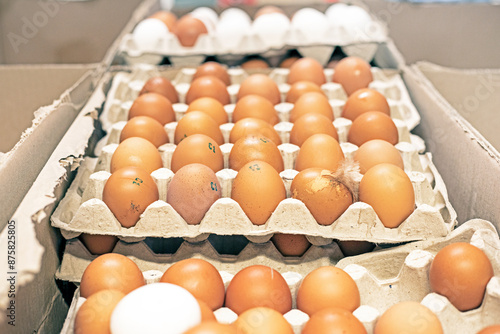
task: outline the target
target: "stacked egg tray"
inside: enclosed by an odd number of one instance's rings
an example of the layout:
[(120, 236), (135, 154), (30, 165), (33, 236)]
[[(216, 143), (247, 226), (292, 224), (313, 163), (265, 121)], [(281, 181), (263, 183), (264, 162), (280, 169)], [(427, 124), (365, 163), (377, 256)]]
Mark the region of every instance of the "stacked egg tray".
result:
[[(296, 308), (295, 296), (303, 278), (311, 271), (323, 265), (334, 265), (346, 271), (355, 281), (360, 292), (361, 304), (353, 313), (364, 325), (369, 334), (373, 333), (374, 326), (381, 314), (394, 304), (404, 301), (418, 301), (434, 312), (441, 321), (445, 334), (459, 333), (475, 333), (484, 327), (497, 323), (500, 311), (500, 242), (498, 234), (492, 224), (483, 220), (476, 219), (467, 222), (453, 231), (446, 237), (423, 241), (338, 260), (340, 252), (335, 245), (322, 252), (319, 258), (311, 261), (316, 249), (312, 248), (300, 258), (292, 258), (275, 261), (272, 254), (276, 254), (276, 249), (270, 249), (268, 245), (256, 245), (250, 244), (238, 255), (230, 258), (219, 256), (217, 260), (212, 255), (215, 251), (205, 244), (197, 245), (187, 244), (172, 255), (154, 255), (145, 250), (138, 249), (134, 256), (130, 256), (143, 272), (147, 283), (158, 282), (165, 270), (174, 263), (182, 259), (194, 257), (208, 260), (219, 270), (226, 287), (238, 271), (252, 264), (258, 263), (272, 267), (281, 273), (289, 285), (293, 300), (292, 310), (283, 315), (297, 334), (301, 331), (310, 316)], [(464, 312), (458, 311), (445, 297), (432, 292), (428, 280), (429, 267), (436, 253), (445, 246), (456, 242), (467, 242), (483, 250), (492, 263), (495, 275), (488, 283), (483, 301), (479, 308)], [(73, 333), (74, 319), (79, 307), (86, 300), (80, 296), (77, 288), (62, 333), (68, 334)], [(223, 307), (213, 312), (220, 323), (232, 323), (238, 317), (232, 310)], [(80, 277), (87, 264), (77, 264), (78, 272), (72, 273)], [(330, 264), (322, 259), (329, 255)]]
[[(158, 186), (160, 199), (149, 206), (134, 227), (123, 228), (102, 200), (102, 191), (108, 177), (110, 160), (123, 123), (118, 123), (127, 117), (127, 111), (143, 84), (149, 77), (158, 75), (157, 68), (140, 66), (131, 72), (118, 72), (114, 77), (101, 117), (103, 127), (110, 134), (101, 140), (98, 159), (87, 157), (80, 167), (77, 175), (66, 195), (52, 216), (52, 225), (60, 229), (65, 239), (73, 239), (82, 233), (114, 235), (125, 241), (136, 242), (148, 237), (174, 238), (180, 237), (192, 242), (202, 241), (211, 234), (224, 235), (243, 235), (252, 242), (260, 243), (268, 241), (274, 233), (304, 234), (313, 245), (323, 245), (331, 243), (333, 239), (348, 240), (362, 240), (377, 243), (392, 244), (445, 236), (456, 226), (456, 214), (449, 201), (444, 183), (432, 162), (430, 154), (417, 154), (425, 149), (423, 141), (408, 131), (418, 123), (419, 117), (397, 72), (373, 68), (375, 80), (373, 85), (390, 97), (391, 112), (399, 125), (400, 141), (397, 145), (404, 159), (405, 169), (413, 184), (417, 208), (398, 228), (385, 228), (372, 207), (365, 203), (355, 202), (331, 226), (323, 226), (317, 223), (307, 208), (301, 201), (291, 198), (289, 193), (290, 183), (298, 172), (292, 169), (300, 147), (287, 143), (288, 131), (281, 132), (284, 142), (280, 147), (286, 169), (280, 174), (287, 190), (288, 198), (282, 201), (265, 224), (259, 226), (252, 224), (237, 202), (230, 198), (231, 186), (237, 172), (228, 168), (228, 157), (232, 144), (227, 143), (221, 146), (225, 159), (225, 168), (216, 173), (222, 187), (222, 198), (214, 202), (199, 225), (188, 225), (184, 220), (166, 201), (166, 194), (173, 172), (169, 169), (170, 161), (175, 145), (169, 144), (158, 147), (165, 166), (151, 174)], [(329, 96), (331, 104), (336, 106), (336, 123), (342, 148), (346, 157), (351, 158), (357, 149), (355, 145), (345, 142), (350, 121), (339, 117), (345, 94), (340, 85), (329, 82), (322, 86)], [(194, 70), (185, 69), (175, 73), (175, 83), (181, 102), (174, 105), (179, 119), (188, 107), (182, 103)], [(245, 78), (246, 72), (236, 69), (230, 70), (233, 84), (228, 89), (233, 100), (241, 82)], [(279, 85), (284, 96), (289, 87), (286, 83), (287, 70), (275, 70), (268, 73)], [(291, 127), (291, 123), (285, 122), (289, 114), (282, 112), (283, 121), (277, 124), (276, 128)], [(282, 103), (275, 106), (278, 111), (286, 105), (289, 109), (294, 105)], [(166, 125), (170, 135), (175, 128), (175, 122)], [(226, 128), (226, 137), (232, 124), (223, 124), (220, 128)], [(226, 110), (231, 110), (235, 105), (226, 105)], [(329, 79), (333, 71), (325, 70)], [(358, 184), (361, 178), (360, 173), (357, 180)], [(171, 69), (166, 71), (172, 75)]]
[[(208, 34), (201, 34), (193, 47), (182, 46), (175, 34), (169, 32), (164, 36), (160, 37), (156, 43), (147, 47), (139, 47), (135, 41), (132, 33), (124, 36), (119, 45), (118, 56), (122, 57), (129, 64), (160, 64), (165, 57), (175, 66), (190, 65), (198, 65), (208, 56), (214, 56), (227, 63), (239, 63), (247, 56), (258, 55), (265, 59), (273, 66), (278, 66), (278, 62), (291, 50), (296, 50), (301, 56), (314, 58), (325, 66), (338, 46), (346, 56), (358, 56), (368, 61), (372, 60), (380, 44), (387, 41), (387, 27), (379, 20), (370, 14), (371, 19), (364, 27), (350, 27), (336, 26), (326, 22), (325, 33), (306, 34), (292, 25), (280, 36), (260, 35), (251, 27), (240, 37), (238, 42), (228, 45), (226, 36), (222, 36), (209, 24), (205, 24), (208, 28)], [(359, 1), (350, 2), (368, 11), (367, 7)], [(281, 26), (277, 26), (275, 30), (282, 32)], [(323, 22), (316, 22), (317, 26)]]

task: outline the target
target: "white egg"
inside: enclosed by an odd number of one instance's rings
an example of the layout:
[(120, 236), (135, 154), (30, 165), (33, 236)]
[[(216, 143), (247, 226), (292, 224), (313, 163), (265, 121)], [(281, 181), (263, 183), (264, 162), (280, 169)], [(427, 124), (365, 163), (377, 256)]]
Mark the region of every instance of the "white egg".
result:
[(241, 9), (237, 8), (228, 8), (221, 13), (219, 17), (219, 21), (223, 21), (227, 20), (234, 21), (239, 21), (243, 20), (247, 23), (249, 24), (251, 23), (251, 19), (249, 15)]
[(329, 28), (329, 24), (327, 19), (325, 15), (321, 12), (315, 9), (311, 8), (303, 8), (295, 13), (292, 19), (292, 27), (300, 32), (308, 38), (309, 42), (322, 42), (325, 38)]
[(362, 8), (361, 7), (352, 5), (347, 8), (346, 15), (348, 18), (348, 25), (360, 28), (364, 28), (364, 27), (372, 22), (372, 20), (370, 16), (367, 11)]
[(343, 19), (345, 9), (349, 7), (347, 4), (341, 3), (331, 5), (325, 12), (325, 16), (326, 15), (328, 20), (333, 23), (339, 20)]
[(245, 35), (249, 33), (250, 27), (250, 23), (244, 20), (238, 20), (234, 21), (225, 19), (227, 20), (220, 20), (216, 28), (216, 35), (221, 45), (226, 49), (230, 50), (234, 50), (241, 42)]
[(167, 283), (152, 283), (144, 286), (132, 291), (119, 302), (112, 313), (110, 324), (111, 334), (120, 334), (153, 333), (183, 334), (187, 329), (195, 326), (201, 322), (201, 313), (199, 305), (197, 301), (188, 291), (181, 287)]
[(132, 33), (132, 37), (135, 43), (140, 50), (151, 50), (157, 48), (161, 40), (167, 37), (168, 33), (168, 29), (165, 24), (161, 21), (157, 19), (152, 18), (148, 18), (140, 22), (135, 28)]
[(191, 12), (191, 15), (199, 19), (204, 18), (210, 21), (213, 25), (214, 26), (217, 24), (218, 20), (218, 16), (216, 12), (212, 9), (207, 7), (199, 7), (197, 8)]
[(287, 16), (280, 13), (270, 13), (268, 14), (260, 15), (253, 23), (252, 28), (255, 34), (257, 34), (266, 45), (267, 47), (274, 48), (278, 48), (282, 47), (284, 43), (284, 39), (290, 27), (290, 21)]

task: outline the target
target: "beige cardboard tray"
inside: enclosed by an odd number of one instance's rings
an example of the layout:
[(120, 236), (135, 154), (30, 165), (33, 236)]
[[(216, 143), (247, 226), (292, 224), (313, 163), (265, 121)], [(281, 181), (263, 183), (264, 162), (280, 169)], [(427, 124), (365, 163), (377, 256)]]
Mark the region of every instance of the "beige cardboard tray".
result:
[[(352, 313), (363, 323), (369, 334), (373, 333), (374, 326), (381, 313), (393, 304), (407, 300), (417, 301), (430, 308), (441, 320), (445, 334), (463, 332), (472, 333), (495, 322), (500, 308), (500, 245), (499, 238), (491, 224), (482, 220), (473, 220), (462, 225), (445, 238), (413, 243), (387, 250), (383, 250), (342, 260), (336, 265), (344, 269), (357, 283), (361, 297), (361, 306)], [(447, 299), (430, 292), (427, 280), (427, 271), (435, 253), (445, 246), (454, 242), (469, 242), (485, 251), (493, 265), (496, 276), (490, 280), (481, 308), (463, 313), (456, 311)], [(275, 269), (281, 272), (288, 284), (292, 293), (293, 309), (284, 315), (293, 328), (295, 333), (300, 333), (309, 316), (296, 308), (295, 296), (304, 276), (317, 267), (306, 265), (295, 267), (281, 266)], [(236, 272), (249, 265), (257, 263), (273, 266), (272, 262), (249, 262), (236, 260), (230, 268), (220, 269), (220, 262), (215, 264), (222, 276), (226, 287)], [(62, 333), (73, 333), (73, 323), (78, 309), (84, 301), (77, 288)], [(144, 269), (145, 264), (142, 259), (132, 258), (143, 271), (148, 284), (159, 281), (165, 269), (163, 264), (154, 269)], [(231, 323), (237, 318), (236, 314), (224, 306), (214, 312), (218, 322)], [(393, 273), (397, 275), (382, 282), (378, 277), (387, 277)], [(359, 263), (366, 263), (367, 267), (362, 267)], [(243, 256), (245, 249), (238, 257)], [(302, 270), (295, 271), (297, 267)]]
[[(166, 69), (142, 64), (128, 68), (128, 71), (120, 71), (116, 73), (106, 100), (105, 107), (101, 119), (104, 129), (109, 130), (115, 123), (128, 120), (128, 111), (145, 82), (150, 78), (156, 76), (164, 76), (171, 79), (177, 90), (180, 103), (173, 105), (177, 120), (181, 118), (187, 109), (185, 102), (185, 97), (196, 68)], [(405, 127), (411, 131), (420, 123), (420, 116), (411, 99), (404, 83), (398, 71), (371, 67), (374, 80), (369, 86), (380, 92), (387, 98), (391, 111), (391, 116), (399, 128)], [(321, 87), (329, 99), (336, 119), (334, 125), (350, 127), (351, 121), (340, 116), (347, 97), (345, 92), (340, 84), (332, 82), (334, 70), (325, 68), (324, 72), (328, 82)], [(290, 84), (286, 84), (289, 70), (279, 68), (261, 72), (267, 74), (277, 83), (282, 96), (282, 103), (275, 106), (281, 122), (287, 122), (289, 118), (289, 112), (294, 105), (285, 102), (286, 95), (290, 88)], [(231, 81), (228, 91), (231, 99), (231, 104), (225, 106), (230, 122), (240, 84), (249, 74), (241, 68), (228, 68)], [(278, 131), (289, 130), (291, 125), (278, 125)]]

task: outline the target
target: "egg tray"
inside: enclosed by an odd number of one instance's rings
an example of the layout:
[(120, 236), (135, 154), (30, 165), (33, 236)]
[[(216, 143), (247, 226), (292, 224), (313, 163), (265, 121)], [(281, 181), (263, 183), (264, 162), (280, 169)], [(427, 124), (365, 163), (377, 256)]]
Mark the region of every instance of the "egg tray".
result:
[[(497, 323), (500, 310), (500, 251), (500, 241), (492, 223), (477, 219), (469, 221), (458, 228), (445, 238), (412, 243), (387, 250), (382, 250), (354, 257), (345, 258), (336, 264), (343, 269), (356, 281), (361, 297), (361, 306), (352, 313), (363, 323), (369, 334), (373, 333), (373, 329), (380, 315), (389, 307), (400, 302), (410, 300), (420, 302), (436, 314), (442, 323), (445, 334), (460, 333), (474, 333), (485, 327)], [(470, 242), (484, 251), (492, 263), (495, 275), (489, 282), (482, 305), (477, 309), (466, 312), (458, 312), (445, 297), (432, 293), (427, 282), (427, 271), (434, 255), (442, 248), (454, 242)], [(284, 315), (297, 334), (301, 332), (309, 316), (296, 308), (296, 294), (303, 278), (317, 266), (306, 271), (297, 272), (289, 267), (274, 268), (283, 275), (291, 290), (293, 302), (292, 310)], [(73, 325), (76, 314), (85, 299), (80, 296), (77, 288), (61, 333), (73, 333)], [(231, 268), (219, 269), (226, 288), (236, 272), (248, 266), (256, 263), (273, 266), (267, 262), (242, 262), (236, 261)], [(156, 269), (144, 269), (144, 261), (133, 258), (143, 271), (147, 284), (158, 282), (164, 271), (163, 264), (157, 265)], [(213, 312), (220, 323), (232, 323), (238, 316), (225, 306)], [(366, 263), (366, 268), (356, 263)], [(386, 277), (383, 280), (375, 277)]]
[[(102, 154), (100, 158), (86, 158), (80, 167), (75, 179), (57, 208), (51, 218), (52, 226), (59, 228), (66, 239), (72, 239), (82, 233), (115, 235), (126, 241), (137, 241), (147, 237), (181, 237), (191, 241), (205, 240), (210, 234), (225, 235), (243, 235), (252, 242), (260, 243), (268, 241), (274, 233), (290, 233), (307, 235), (313, 245), (323, 245), (331, 243), (333, 239), (348, 240), (364, 240), (376, 243), (387, 243), (391, 244), (445, 236), (453, 229), (456, 223), (456, 214), (449, 201), (444, 183), (432, 162), (430, 154), (420, 155), (409, 145), (400, 144), (396, 146), (401, 149), (406, 169), (414, 188), (417, 208), (399, 227), (390, 229), (384, 226), (370, 205), (360, 202), (355, 202), (330, 226), (319, 225), (301, 200), (290, 198), (290, 185), (298, 171), (288, 169), (280, 173), (287, 190), (287, 199), (281, 201), (265, 224), (258, 226), (252, 224), (237, 202), (230, 198), (232, 184), (237, 172), (226, 168), (216, 173), (221, 186), (222, 198), (217, 200), (208, 211), (199, 225), (189, 225), (166, 201), (166, 195), (169, 183), (174, 174), (167, 168), (162, 168), (151, 173), (159, 189), (159, 200), (149, 205), (135, 226), (130, 228), (123, 228), (102, 200), (102, 191), (110, 173), (102, 169), (109, 169), (109, 158), (113, 152)], [(344, 154), (349, 158), (355, 151), (347, 152)], [(358, 183), (362, 177), (358, 173)], [(293, 161), (293, 157), (284, 161)]]
[[(168, 69), (141, 64), (116, 72), (111, 84), (100, 120), (104, 129), (109, 130), (115, 123), (128, 120), (128, 112), (133, 102), (137, 97), (144, 84), (150, 77), (163, 76), (170, 78), (176, 89), (180, 102), (173, 105), (177, 121), (183, 116), (188, 107), (185, 103), (185, 98), (196, 68)], [(369, 86), (383, 94), (387, 98), (390, 108), (392, 118), (400, 128), (404, 125), (411, 131), (420, 123), (420, 116), (411, 99), (404, 83), (398, 71), (371, 67), (374, 80)], [(332, 82), (334, 70), (330, 69), (323, 69), (328, 83), (322, 85), (322, 89), (328, 98), (333, 109), (336, 124), (348, 126), (351, 122), (341, 117), (342, 109), (348, 97), (340, 84)], [(286, 95), (290, 88), (287, 80), (289, 69), (276, 68), (271, 70), (257, 71), (268, 75), (276, 82), (281, 93), (282, 103), (275, 106), (281, 122), (289, 122), (289, 111), (293, 108), (293, 104), (285, 102)], [(248, 72), (240, 68), (228, 68), (231, 84), (228, 88), (231, 104), (225, 106), (229, 121), (232, 122), (232, 115), (240, 85), (246, 77), (255, 71)], [(278, 132), (286, 132), (287, 126), (278, 125)]]

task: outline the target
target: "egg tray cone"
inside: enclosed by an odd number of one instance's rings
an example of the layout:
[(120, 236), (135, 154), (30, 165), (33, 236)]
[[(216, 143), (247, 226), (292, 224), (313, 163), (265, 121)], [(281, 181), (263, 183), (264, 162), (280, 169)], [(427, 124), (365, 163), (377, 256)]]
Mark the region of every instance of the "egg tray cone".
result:
[[(185, 102), (185, 97), (196, 69), (194, 68), (170, 69), (142, 64), (135, 66), (123, 68), (117, 68), (108, 93), (103, 112), (100, 118), (104, 129), (109, 130), (115, 123), (128, 120), (128, 111), (145, 83), (150, 77), (163, 76), (171, 80), (177, 90), (180, 102), (173, 105), (177, 121), (182, 117), (187, 109)], [(420, 123), (420, 115), (413, 104), (399, 72), (395, 70), (382, 69), (372, 66), (372, 73), (374, 80), (369, 86), (383, 94), (387, 98), (391, 111), (391, 116), (401, 127), (405, 126), (410, 132)], [(229, 68), (228, 72), (231, 82), (227, 89), (232, 103), (224, 107), (231, 122), (232, 113), (240, 85), (246, 77), (253, 73), (263, 73), (269, 75), (278, 85), (283, 101), (275, 107), (282, 122), (287, 122), (293, 104), (285, 102), (286, 95), (290, 88), (290, 84), (286, 84), (289, 70), (280, 68), (258, 71), (246, 71), (240, 68)], [(347, 95), (340, 84), (332, 82), (333, 69), (324, 69), (327, 82), (321, 87), (330, 101), (337, 123), (342, 124), (349, 120), (341, 118), (341, 111), (347, 99)]]
[[(336, 266), (343, 269), (355, 280), (361, 294), (361, 306), (352, 313), (364, 324), (368, 334), (373, 333), (373, 329), (380, 315), (389, 307), (400, 302), (410, 300), (420, 302), (436, 314), (442, 323), (445, 334), (460, 333), (474, 333), (487, 326), (497, 322), (500, 308), (500, 240), (492, 223), (477, 219), (465, 223), (445, 238), (416, 242), (386, 250), (382, 250), (340, 260)], [(496, 276), (490, 280), (482, 305), (477, 309), (466, 312), (459, 312), (442, 296), (432, 293), (426, 280), (428, 268), (433, 257), (440, 249), (453, 242), (469, 242), (482, 249), (491, 260)], [(280, 271), (290, 287), (293, 301), (292, 310), (286, 313), (285, 317), (293, 327), (295, 333), (299, 334), (310, 316), (296, 308), (296, 294), (302, 280), (314, 267), (309, 266), (307, 271), (296, 272), (290, 267), (282, 265), (274, 268)], [(131, 257), (143, 271), (147, 284), (158, 282), (164, 272), (163, 268), (164, 264), (156, 264), (160, 269), (143, 269), (156, 265), (135, 257)], [(79, 289), (77, 289), (63, 328), (62, 333), (68, 334), (73, 333), (73, 325), (77, 310), (86, 299), (79, 296)], [(249, 265), (257, 263), (235, 261), (231, 266), (221, 270), (220, 263), (214, 263), (220, 272), (226, 287), (236, 272)], [(225, 306), (214, 312), (218, 322), (230, 323), (237, 319), (237, 315)], [(265, 262), (267, 264), (273, 267), (273, 263)], [(325, 264), (315, 263), (320, 266)]]

